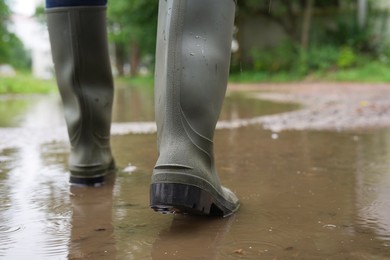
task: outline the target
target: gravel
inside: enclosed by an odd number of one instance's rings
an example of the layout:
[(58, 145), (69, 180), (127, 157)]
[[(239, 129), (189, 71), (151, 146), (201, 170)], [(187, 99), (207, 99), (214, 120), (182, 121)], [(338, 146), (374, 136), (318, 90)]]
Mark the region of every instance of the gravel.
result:
[(357, 129), (377, 128), (390, 127), (390, 84), (370, 84), (348, 83), (330, 83), (305, 82), (301, 83), (275, 84), (252, 84), (230, 85), (229, 91), (246, 91), (257, 98), (279, 102), (292, 102), (302, 104), (302, 108), (298, 110), (290, 112), (251, 119), (253, 123), (258, 123), (262, 124), (264, 128), (277, 132), (285, 130), (331, 130), (339, 131)]

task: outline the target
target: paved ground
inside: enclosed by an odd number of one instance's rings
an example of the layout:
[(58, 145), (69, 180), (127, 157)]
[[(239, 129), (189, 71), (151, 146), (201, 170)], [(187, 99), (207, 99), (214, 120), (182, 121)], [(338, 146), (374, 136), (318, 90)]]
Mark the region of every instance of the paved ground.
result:
[(323, 83), (303, 82), (305, 83), (261, 84), (238, 84), (229, 86), (230, 91), (244, 90), (253, 92), (253, 95), (258, 98), (276, 101), (289, 102), (297, 102), (303, 104), (303, 108), (301, 110), (275, 115), (256, 118), (257, 122), (263, 124), (265, 128), (275, 131), (279, 131), (291, 129), (302, 130), (306, 129), (323, 130), (343, 130), (365, 128), (390, 127), (390, 84), (368, 84), (346, 83)]

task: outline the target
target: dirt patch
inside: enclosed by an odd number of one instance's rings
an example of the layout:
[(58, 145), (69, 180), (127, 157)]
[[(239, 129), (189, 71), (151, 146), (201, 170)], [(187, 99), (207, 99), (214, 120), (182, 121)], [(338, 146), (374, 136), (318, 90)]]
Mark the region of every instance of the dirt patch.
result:
[(299, 110), (280, 114), (256, 118), (257, 122), (262, 124), (265, 128), (276, 132), (290, 129), (299, 130), (311, 129), (318, 130), (346, 130), (364, 128), (369, 128), (390, 127), (390, 84), (367, 84), (345, 83), (305, 83), (271, 84), (234, 84), (229, 86), (229, 91), (243, 91), (252, 92), (257, 98), (281, 102), (296, 102), (302, 104), (303, 108)]

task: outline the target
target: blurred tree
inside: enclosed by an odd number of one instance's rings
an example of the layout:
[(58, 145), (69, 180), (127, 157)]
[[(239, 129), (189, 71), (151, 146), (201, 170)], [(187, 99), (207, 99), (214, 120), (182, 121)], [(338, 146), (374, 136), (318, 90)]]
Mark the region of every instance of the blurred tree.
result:
[(261, 15), (266, 16), (281, 24), (285, 28), (286, 32), (290, 32), (292, 36), (295, 33), (291, 32), (300, 28), (295, 26), (298, 18), (299, 20), (306, 9), (312, 5), (319, 10), (326, 10), (345, 9), (349, 7), (356, 8), (357, 5), (362, 20), (366, 19), (369, 0), (297, 0), (293, 1), (289, 0), (269, 0), (265, 1), (251, 0), (242, 0), (237, 2), (240, 10), (238, 14), (245, 15)]
[(239, 11), (237, 17), (237, 23), (240, 28), (240, 22), (247, 16), (263, 16), (279, 24), (290, 37), (294, 40), (299, 40), (298, 28), (297, 24), (300, 10), (303, 6), (302, 1), (278, 0), (259, 1), (257, 0), (242, 0), (238, 2)]
[[(309, 40), (308, 35), (310, 30), (313, 12), (313, 8), (320, 9), (327, 9), (341, 6), (341, 0), (298, 0), (294, 1), (288, 0), (270, 0), (266, 1), (250, 0), (240, 0), (238, 3), (239, 10), (237, 18), (237, 23), (240, 27), (240, 21), (244, 19), (247, 16), (262, 16), (268, 18), (281, 26), (289, 37), (292, 40), (303, 45), (307, 45)], [(345, 0), (342, 2), (352, 2), (357, 0)]]
[(8, 54), (7, 43), (7, 37), (8, 33), (7, 26), (7, 22), (9, 18), (10, 14), (10, 12), (7, 5), (6, 5), (4, 0), (0, 0), (0, 36), (1, 34), (0, 43), (0, 64), (5, 62), (7, 58)]
[(357, 10), (358, 14), (357, 13), (358, 21), (359, 28), (363, 28), (365, 26), (367, 18), (368, 5), (367, 0), (357, 0), (358, 4), (356, 5), (358, 6)]
[(158, 5), (158, 1), (154, 0), (145, 0), (141, 1), (137, 0), (120, 0), (116, 1), (110, 1), (108, 9), (108, 16), (110, 36), (110, 40), (114, 43), (115, 51), (116, 68), (119, 75), (124, 75), (124, 65), (127, 60), (130, 64), (130, 72), (132, 76), (137, 75), (142, 57), (154, 57), (157, 25)]
[[(308, 45), (309, 41), (309, 35), (311, 24), (311, 20), (313, 0), (269, 0), (265, 1), (251, 0), (240, 0), (238, 3), (238, 10), (236, 20), (236, 24), (238, 28), (237, 38), (240, 48), (237, 54), (232, 59), (233, 70), (235, 70), (239, 61), (240, 71), (242, 66), (246, 68), (253, 66), (255, 62), (253, 49), (269, 48), (272, 46), (264, 46), (260, 43), (261, 39), (254, 41), (251, 33), (243, 33), (249, 26), (254, 27), (253, 23), (266, 22), (275, 25), (283, 31), (285, 36), (283, 41), (292, 43), (290, 44), (282, 44), (283, 46), (294, 45), (292, 46), (304, 45)], [(304, 23), (304, 31), (301, 31), (302, 25), (301, 26), (302, 16), (306, 8)], [(267, 37), (274, 37), (275, 33), (269, 31)], [(263, 30), (262, 25), (258, 25), (258, 31)], [(281, 45), (273, 42), (272, 41), (271, 45)], [(291, 62), (283, 62), (283, 64), (288, 64)], [(293, 48), (288, 48), (289, 51)]]
[(46, 23), (46, 16), (45, 7), (42, 3), (41, 5), (38, 5), (35, 10), (34, 16), (36, 19), (40, 24), (45, 25)]
[[(376, 0), (268, 0), (264, 1), (254, 0), (239, 0), (237, 17), (236, 22), (238, 29), (237, 37), (240, 47), (238, 54), (233, 58), (233, 66), (250, 68), (256, 65), (266, 66), (263, 61), (256, 60), (266, 52), (270, 53), (273, 48), (285, 48), (279, 53), (290, 53), (290, 57), (283, 57), (285, 66), (289, 67), (290, 61), (298, 60), (302, 63), (308, 63), (308, 53), (312, 53), (311, 49), (324, 47), (326, 51), (319, 53), (321, 55), (332, 50), (339, 51), (349, 45), (350, 53), (357, 53), (362, 52), (376, 56), (381, 47), (378, 43), (378, 38), (375, 32), (375, 26), (378, 27), (379, 15), (374, 15), (373, 4)], [(255, 30), (264, 35), (263, 39), (255, 34)], [(258, 54), (253, 55), (254, 51)]]
[(309, 41), (310, 31), (312, 16), (312, 12), (314, 1), (315, 0), (306, 0), (305, 3), (303, 18), (302, 26), (301, 41), (301, 45), (304, 50), (306, 50), (308, 49)]
[(16, 35), (8, 30), (8, 25), (10, 21), (11, 12), (5, 0), (0, 0), (0, 64), (10, 64), (15, 67), (23, 69), (27, 68), (30, 64), (30, 60), (27, 53), (24, 48), (23, 44)]

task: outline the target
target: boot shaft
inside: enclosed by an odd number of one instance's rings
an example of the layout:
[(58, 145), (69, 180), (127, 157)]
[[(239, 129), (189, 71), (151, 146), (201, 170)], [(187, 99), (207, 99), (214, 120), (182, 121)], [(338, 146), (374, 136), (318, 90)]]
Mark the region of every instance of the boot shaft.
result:
[[(174, 150), (179, 163), (188, 154), (189, 146), (195, 145), (212, 163), (213, 157), (212, 142), (216, 125), (221, 109), (226, 90), (230, 61), (235, 5), (234, 0), (199, 0), (195, 1), (187, 0), (162, 0), (159, 6), (159, 21), (157, 37), (155, 99), (156, 116), (160, 154), (170, 154), (170, 160)], [(160, 158), (161, 164), (164, 159)], [(163, 150), (171, 151), (167, 153)]]
[(196, 132), (205, 137), (212, 140), (215, 126), (219, 116), (226, 90), (230, 61), (235, 5), (234, 0), (199, 0), (195, 1), (185, 0), (169, 0), (167, 1), (160, 1), (157, 49), (156, 60), (156, 75), (155, 96), (157, 124), (161, 127), (163, 123), (160, 119), (165, 117), (165, 114), (184, 114)]
[(87, 172), (94, 174), (108, 168), (113, 162), (110, 147), (110, 129), (113, 100), (113, 81), (108, 51), (106, 24), (106, 6), (84, 6), (68, 7), (47, 8), (46, 12), (53, 59), (55, 66), (56, 78), (63, 104), (65, 118), (71, 145), (71, 151), (69, 161), (69, 166), (72, 173), (83, 175)]
[[(89, 128), (96, 124), (99, 126), (99, 134), (105, 136), (109, 136), (109, 126), (105, 122), (111, 122), (111, 111), (113, 96), (113, 82), (108, 54), (107, 40), (106, 35), (105, 7), (74, 7), (70, 8), (65, 7), (47, 9), (47, 14), (48, 26), (57, 81), (62, 99), (64, 104), (64, 111), (68, 127), (71, 140), (78, 138), (73, 135), (81, 128)], [(82, 134), (91, 130), (81, 130)], [(97, 113), (93, 111), (100, 111)]]

